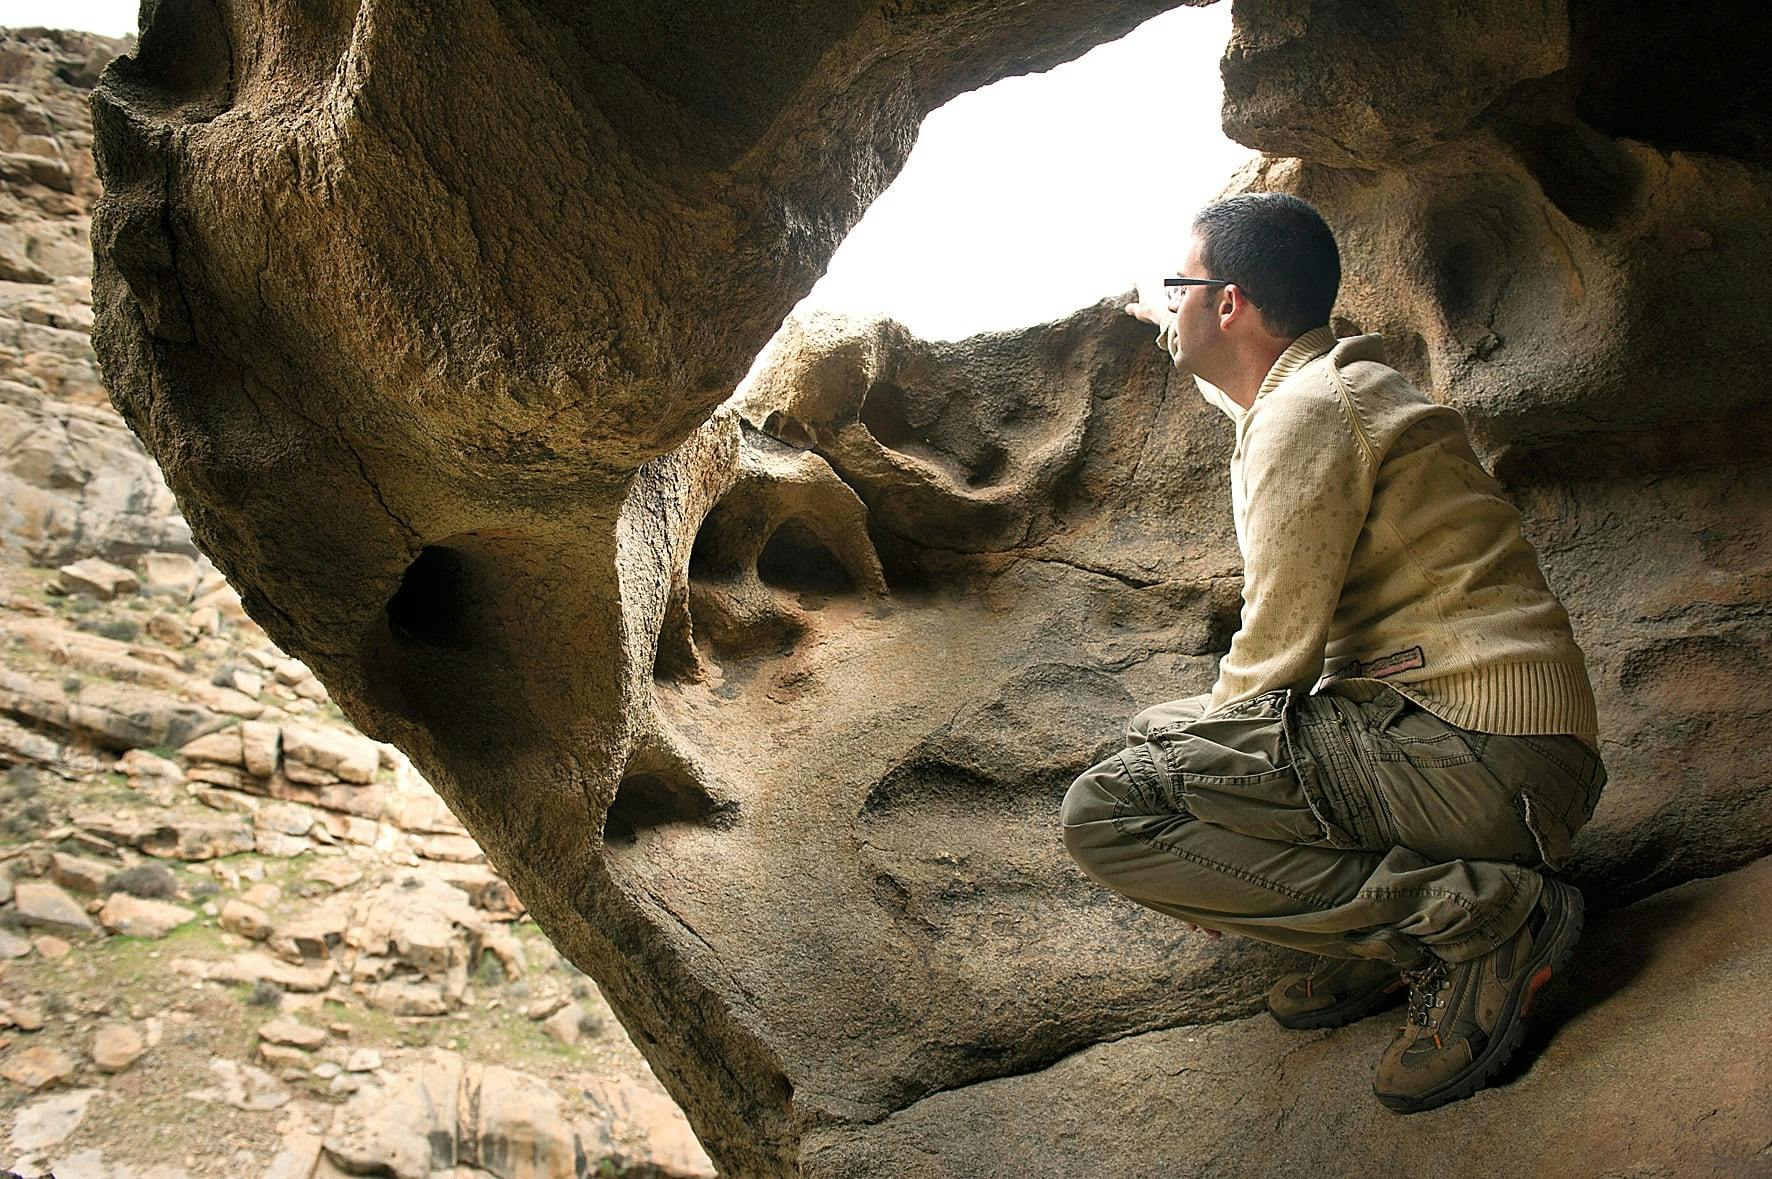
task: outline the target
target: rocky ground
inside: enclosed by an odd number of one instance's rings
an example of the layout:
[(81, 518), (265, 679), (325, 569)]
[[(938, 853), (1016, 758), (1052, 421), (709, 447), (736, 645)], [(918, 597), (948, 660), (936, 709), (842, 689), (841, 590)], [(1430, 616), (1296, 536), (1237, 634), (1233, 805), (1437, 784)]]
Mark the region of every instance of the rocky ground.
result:
[(121, 43), (75, 33), (0, 32), (0, 678), (0, 1169), (72, 1179), (344, 1175), (684, 1176), (713, 1174), (705, 1154), (592, 983), (555, 952), (449, 810), (398, 751), (355, 732), (308, 669), (272, 646), (220, 575), (197, 554), (158, 471), (109, 405), (92, 355), (87, 206), (95, 194), (84, 92)]

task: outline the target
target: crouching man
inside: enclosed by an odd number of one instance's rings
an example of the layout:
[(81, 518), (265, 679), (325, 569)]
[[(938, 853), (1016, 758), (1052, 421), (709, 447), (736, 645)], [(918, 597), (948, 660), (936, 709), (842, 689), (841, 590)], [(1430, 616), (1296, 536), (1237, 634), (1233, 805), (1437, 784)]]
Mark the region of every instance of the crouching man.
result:
[(1127, 748), (1076, 778), (1061, 808), (1065, 845), (1088, 876), (1136, 901), (1202, 928), (1287, 945), (1322, 956), (1314, 970), (1278, 981), (1267, 1003), (1285, 1027), (1328, 1027), (1352, 1022), (1407, 997), (1407, 1020), (1375, 1067), (1374, 1093), (1388, 1108), (1411, 1113), (1467, 1096), (1490, 1081), (1520, 1043), (1533, 994), (1569, 961), (1582, 927), (1582, 896), (1554, 877), (1604, 785), (1593, 691), (1566, 612), (1545, 581), (1515, 509), (1475, 457), (1459, 412), (1432, 401), (1388, 365), (1377, 336), (1337, 339), (1327, 325), (1341, 277), (1334, 235), (1311, 205), (1287, 195), (1248, 194), (1200, 211), (1166, 310), (1133, 303), (1126, 312), (1160, 327), (1159, 342), (1236, 426), (1230, 472), (1235, 528), (1245, 565), (1241, 623), (1209, 694), (1154, 705), (1130, 720)]

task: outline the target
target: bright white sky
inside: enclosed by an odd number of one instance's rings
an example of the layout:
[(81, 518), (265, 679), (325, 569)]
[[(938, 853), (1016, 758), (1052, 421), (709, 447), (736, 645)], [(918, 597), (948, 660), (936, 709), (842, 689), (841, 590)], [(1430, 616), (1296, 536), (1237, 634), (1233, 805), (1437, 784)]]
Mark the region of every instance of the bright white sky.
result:
[[(927, 117), (905, 168), (844, 242), (802, 307), (891, 316), (925, 339), (948, 339), (1051, 320), (1178, 266), (1190, 213), (1217, 193), (1235, 170), (1255, 154), (1222, 136), (1219, 60), (1230, 35), (1230, 3), (1222, 1), (1207, 8), (1179, 8), (1154, 18), (1126, 37), (1043, 74), (1013, 77), (957, 98)], [(0, 0), (0, 26), (46, 25), (121, 35), (136, 32), (136, 0)]]
[(83, 30), (109, 36), (133, 35), (137, 32), (138, 0), (0, 0), (0, 27), (45, 27)]

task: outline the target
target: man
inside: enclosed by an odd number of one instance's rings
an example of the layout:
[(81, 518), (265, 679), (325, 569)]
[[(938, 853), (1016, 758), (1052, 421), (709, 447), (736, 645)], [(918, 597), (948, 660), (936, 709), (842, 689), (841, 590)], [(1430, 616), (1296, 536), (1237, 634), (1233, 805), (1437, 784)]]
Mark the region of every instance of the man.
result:
[(1460, 414), (1429, 399), (1386, 363), (1376, 335), (1337, 340), (1327, 325), (1341, 277), (1333, 234), (1309, 204), (1288, 195), (1238, 195), (1200, 211), (1167, 312), (1133, 303), (1125, 311), (1161, 327), (1159, 342), (1236, 426), (1231, 475), (1234, 521), (1245, 568), (1241, 623), (1209, 694), (1155, 705), (1130, 720), (1127, 748), (1078, 777), (1061, 809), (1066, 846), (1087, 874), (1132, 899), (1213, 933), (1231, 932), (1323, 955), (1315, 970), (1278, 981), (1267, 1003), (1286, 1027), (1330, 1027), (1358, 1020), (1408, 994), (1408, 1017), (1375, 1068), (1374, 1092), (1387, 1107), (1410, 1113), (1467, 1096), (1490, 1081), (1518, 1045), (1532, 995), (1569, 960), (1583, 923), (1581, 894), (1545, 873), (1562, 866), (1604, 783), (1592, 688), (1565, 611), (1547, 585), (1514, 508), (1474, 455)]

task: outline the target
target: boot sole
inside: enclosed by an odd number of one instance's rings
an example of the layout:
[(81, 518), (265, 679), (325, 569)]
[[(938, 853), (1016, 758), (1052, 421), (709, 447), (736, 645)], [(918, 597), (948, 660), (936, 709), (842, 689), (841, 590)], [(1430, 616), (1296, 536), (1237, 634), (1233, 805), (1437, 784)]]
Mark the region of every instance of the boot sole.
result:
[(1487, 1085), (1509, 1060), (1525, 1036), (1525, 1018), (1537, 993), (1555, 974), (1567, 967), (1584, 926), (1584, 901), (1578, 889), (1549, 880), (1545, 887), (1556, 889), (1559, 900), (1548, 915), (1533, 953), (1521, 970), (1501, 1012), (1495, 1033), (1484, 1051), (1461, 1073), (1433, 1090), (1417, 1095), (1386, 1094), (1374, 1089), (1375, 1095), (1384, 1106), (1401, 1113), (1421, 1112), (1469, 1096)]
[(1283, 1027), (1294, 1030), (1306, 1030), (1339, 1027), (1353, 1023), (1393, 1006), (1402, 1000), (1407, 989), (1406, 979), (1399, 977), (1379, 989), (1344, 1001), (1340, 1004), (1310, 1012), (1292, 1016), (1283, 1016), (1269, 1008), (1269, 1015)]

